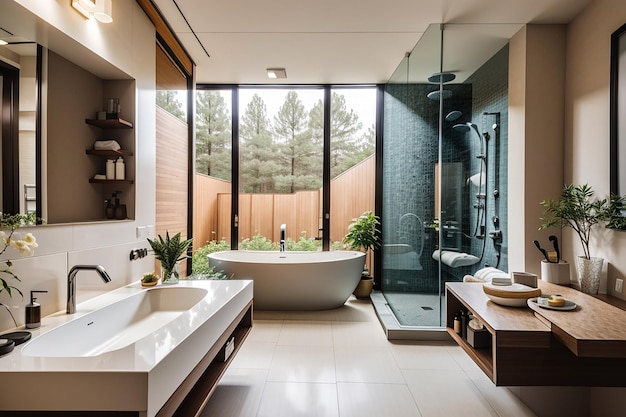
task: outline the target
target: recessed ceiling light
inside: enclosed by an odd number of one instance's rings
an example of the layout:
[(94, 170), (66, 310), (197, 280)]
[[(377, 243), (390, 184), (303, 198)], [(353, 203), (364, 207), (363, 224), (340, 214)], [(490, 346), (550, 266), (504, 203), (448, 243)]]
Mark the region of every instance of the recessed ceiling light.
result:
[(287, 76), (285, 68), (267, 68), (267, 76), (272, 79), (287, 78)]

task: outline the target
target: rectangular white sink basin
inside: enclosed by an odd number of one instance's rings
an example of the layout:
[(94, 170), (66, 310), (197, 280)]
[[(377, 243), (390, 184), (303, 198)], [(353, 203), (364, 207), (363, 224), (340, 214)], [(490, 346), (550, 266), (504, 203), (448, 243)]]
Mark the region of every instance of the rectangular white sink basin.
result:
[(228, 334), (245, 312), (250, 312), (253, 295), (252, 281), (238, 280), (184, 280), (175, 285), (144, 289), (138, 282), (106, 293), (77, 305), (76, 313), (69, 315), (62, 311), (43, 318), (41, 328), (31, 330), (32, 339), (0, 358), (0, 380), (12, 382), (3, 385), (1, 407), (3, 411), (71, 411), (86, 412), (91, 410), (108, 411), (130, 411), (141, 417), (154, 417), (186, 378), (202, 363), (208, 351)]
[(41, 357), (71, 357), (94, 356), (125, 347), (161, 329), (185, 311), (190, 309), (206, 296), (208, 290), (201, 288), (177, 287), (155, 287), (132, 295), (62, 325), (27, 343), (22, 349), (22, 355)]

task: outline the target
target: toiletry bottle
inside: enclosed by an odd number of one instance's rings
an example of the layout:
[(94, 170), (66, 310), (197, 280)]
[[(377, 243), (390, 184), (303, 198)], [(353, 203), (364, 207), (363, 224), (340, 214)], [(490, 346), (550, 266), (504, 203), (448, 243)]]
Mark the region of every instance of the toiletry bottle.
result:
[(125, 178), (125, 166), (123, 158), (120, 156), (117, 160), (115, 164), (115, 179), (118, 180), (124, 180)]
[(469, 312), (466, 310), (462, 310), (460, 320), (461, 318), (461, 337), (464, 339), (468, 338), (467, 337), (467, 328)]
[(461, 334), (461, 324), (458, 312), (454, 317), (453, 326), (454, 326), (454, 330), (456, 334)]
[(105, 202), (106, 203), (105, 210), (105, 215), (107, 219), (113, 219), (114, 217), (115, 207), (112, 199), (106, 199)]
[(29, 293), (31, 293), (30, 303), (26, 305), (25, 312), (25, 324), (26, 328), (36, 328), (40, 327), (41, 323), (41, 305), (38, 303), (36, 303), (36, 298), (34, 297), (34, 293), (46, 293), (49, 291), (39, 290), (33, 290)]
[(115, 161), (112, 159), (107, 159), (106, 164), (106, 179), (109, 180), (115, 179)]

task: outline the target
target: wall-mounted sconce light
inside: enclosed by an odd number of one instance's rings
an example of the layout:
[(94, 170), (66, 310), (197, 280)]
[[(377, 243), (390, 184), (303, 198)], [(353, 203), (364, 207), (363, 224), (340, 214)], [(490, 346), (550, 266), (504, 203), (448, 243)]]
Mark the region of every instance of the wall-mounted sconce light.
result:
[(286, 72), (285, 68), (268, 68), (266, 69), (268, 78), (275, 79), (284, 78), (282, 79), (287, 78)]
[(110, 23), (113, 21), (112, 16), (112, 0), (72, 0), (71, 3), (73, 8), (83, 15), (85, 18), (90, 19), (92, 15), (97, 20), (102, 23)]

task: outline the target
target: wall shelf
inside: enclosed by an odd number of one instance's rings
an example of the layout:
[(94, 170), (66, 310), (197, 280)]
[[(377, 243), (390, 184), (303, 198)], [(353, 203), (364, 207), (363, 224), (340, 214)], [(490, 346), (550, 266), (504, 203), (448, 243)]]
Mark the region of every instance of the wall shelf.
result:
[(121, 180), (113, 180), (103, 179), (105, 180), (90, 178), (89, 181), (90, 183), (109, 184), (133, 184), (133, 180), (127, 180), (129, 179)]
[(133, 124), (130, 122), (120, 118), (114, 119), (106, 119), (102, 120), (98, 119), (87, 119), (84, 121), (88, 124), (104, 129), (129, 129), (133, 128)]
[(113, 157), (120, 156), (132, 156), (133, 152), (126, 150), (101, 150), (87, 149), (86, 154), (105, 157), (109, 156)]

